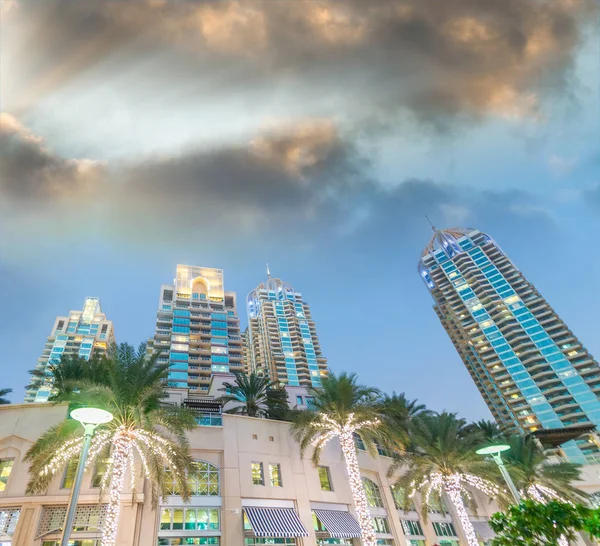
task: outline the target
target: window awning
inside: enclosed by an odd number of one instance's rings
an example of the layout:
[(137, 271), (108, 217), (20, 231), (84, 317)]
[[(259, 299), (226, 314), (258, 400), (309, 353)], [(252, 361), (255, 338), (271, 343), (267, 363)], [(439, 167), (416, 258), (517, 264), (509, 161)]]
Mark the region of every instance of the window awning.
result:
[(480, 539), (485, 540), (489, 540), (493, 539), (497, 534), (494, 532), (486, 521), (477, 521), (472, 523), (473, 527), (476, 533)]
[(361, 538), (361, 530), (359, 525), (355, 518), (348, 512), (344, 511), (330, 510), (314, 509), (313, 511), (316, 516), (321, 522), (332, 538)]
[(308, 537), (309, 535), (295, 511), (291, 508), (271, 508), (245, 507), (244, 511), (251, 525), (255, 536), (260, 537), (292, 538), (297, 537)]

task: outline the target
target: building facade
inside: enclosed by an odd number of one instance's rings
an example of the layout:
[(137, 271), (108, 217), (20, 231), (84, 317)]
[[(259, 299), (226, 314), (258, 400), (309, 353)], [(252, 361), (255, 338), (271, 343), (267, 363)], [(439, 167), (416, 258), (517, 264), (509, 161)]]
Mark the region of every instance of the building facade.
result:
[[(535, 432), (542, 429), (558, 429), (589, 423), (600, 426), (600, 368), (597, 362), (544, 298), (516, 267), (489, 235), (472, 229), (456, 229), (438, 230), (434, 228), (435, 233), (422, 254), (419, 264), (419, 272), (434, 300), (434, 309), (493, 415), (500, 426), (523, 433)], [(565, 443), (561, 448), (562, 454), (575, 462), (600, 462), (600, 449), (597, 435), (593, 434)]]
[[(168, 485), (170, 495), (160, 500), (157, 510), (152, 508), (150, 484), (140, 477), (136, 485), (137, 496), (132, 495), (129, 476), (125, 481), (117, 541), (118, 546), (175, 546), (191, 544), (221, 546), (256, 546), (266, 544), (283, 544), (287, 546), (359, 546), (360, 542), (343, 455), (337, 442), (332, 441), (324, 449), (318, 467), (313, 466), (309, 452), (302, 454), (291, 436), (288, 423), (226, 414), (208, 421), (200, 412), (197, 428), (188, 433), (190, 449), (200, 471), (191, 483), (193, 494), (190, 503), (183, 503), (175, 484)], [(23, 456), (38, 436), (67, 415), (67, 406), (41, 405), (0, 406), (0, 545), (5, 546), (57, 546), (72, 484), (72, 471), (68, 468), (57, 476), (45, 495), (24, 495), (29, 472)], [(401, 510), (400, 492), (393, 487), (394, 478), (387, 475), (390, 460), (385, 456), (372, 457), (357, 443), (360, 469), (379, 546), (459, 546), (467, 544), (455, 513), (443, 503), (430, 509), (426, 522), (420, 514), (420, 498), (406, 511)], [(72, 537), (75, 546), (99, 546), (107, 508), (100, 496), (97, 477), (91, 468), (84, 476)], [(497, 508), (486, 499), (479, 497), (477, 514), (472, 513), (471, 518), (483, 546), (492, 536), (486, 521)], [(597, 481), (585, 486), (590, 493), (600, 489), (597, 478), (599, 466), (589, 472)], [(183, 403), (194, 404), (188, 392), (181, 395)]]
[(321, 378), (327, 375), (327, 363), (322, 354), (315, 324), (312, 317), (309, 306), (291, 285), (277, 278), (272, 278), (268, 272), (268, 280), (249, 293), (247, 299), (248, 328), (245, 334), (245, 341), (247, 360), (247, 369), (268, 376), (274, 381), (292, 386), (321, 386)]
[(244, 371), (242, 341), (236, 305), (236, 293), (224, 291), (222, 270), (210, 268), (184, 265), (177, 265), (176, 277), (172, 285), (163, 285), (160, 292), (155, 333), (148, 345), (150, 351), (161, 351), (159, 362), (170, 362), (169, 383), (172, 387), (187, 388), (200, 394), (207, 394), (212, 374), (217, 373), (240, 372)]
[(63, 355), (76, 355), (88, 359), (94, 354), (103, 354), (115, 341), (112, 321), (106, 319), (106, 315), (102, 311), (99, 298), (95, 297), (87, 297), (84, 302), (82, 310), (70, 311), (68, 316), (61, 316), (57, 317), (35, 369), (41, 372), (46, 372), (47, 380), (39, 387), (26, 389), (25, 403), (48, 401), (52, 387), (52, 378), (50, 372), (47, 372), (48, 365), (58, 363)]

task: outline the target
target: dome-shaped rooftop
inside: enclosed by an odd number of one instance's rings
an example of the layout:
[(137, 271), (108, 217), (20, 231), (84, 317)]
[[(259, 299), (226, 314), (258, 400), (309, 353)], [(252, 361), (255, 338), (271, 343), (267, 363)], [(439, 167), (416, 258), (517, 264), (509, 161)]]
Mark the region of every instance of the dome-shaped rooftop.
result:
[(443, 250), (448, 254), (453, 255), (462, 251), (457, 241), (462, 237), (464, 237), (475, 230), (472, 228), (450, 228), (445, 230), (434, 229), (434, 234), (428, 244), (422, 252), (422, 256), (432, 253), (438, 250)]
[(275, 292), (277, 299), (287, 299), (288, 295), (294, 295), (295, 291), (292, 285), (278, 278), (271, 277), (270, 272), (267, 265), (267, 271), (268, 277), (267, 281), (260, 284), (247, 295), (247, 309), (250, 316), (255, 316), (260, 305), (259, 293), (262, 291)]

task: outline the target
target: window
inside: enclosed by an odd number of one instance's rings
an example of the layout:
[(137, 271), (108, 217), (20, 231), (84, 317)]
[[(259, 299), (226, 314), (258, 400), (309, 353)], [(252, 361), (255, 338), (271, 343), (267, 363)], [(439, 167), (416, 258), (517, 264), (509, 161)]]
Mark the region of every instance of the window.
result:
[(317, 468), (322, 492), (323, 491), (333, 491), (330, 474), (329, 467), (325, 466), (318, 466)]
[(11, 536), (14, 534), (20, 513), (20, 508), (2, 508), (0, 511), (0, 535)]
[(373, 517), (372, 519), (373, 527), (376, 533), (381, 534), (390, 534), (390, 530), (388, 522), (386, 517)]
[(63, 479), (61, 486), (62, 489), (70, 489), (73, 485), (79, 459), (77, 458), (71, 458), (67, 464)]
[(419, 521), (415, 520), (401, 520), (402, 527), (405, 535), (424, 535), (422, 528)]
[(14, 461), (13, 459), (0, 459), (0, 491), (5, 491), (9, 477), (11, 473)]
[(357, 433), (353, 433), (354, 442), (355, 446), (358, 450), (362, 450), (365, 451), (366, 449), (365, 445), (361, 437)]
[(280, 464), (269, 464), (269, 470), (271, 486), (276, 487), (282, 487), (282, 481)]
[(297, 397), (296, 395), (296, 401), (297, 405), (302, 405), (303, 403), (303, 397), (298, 395)]
[[(100, 546), (102, 540), (96, 539), (81, 539), (77, 540), (69, 540), (69, 546)], [(42, 542), (42, 546), (60, 546), (60, 540), (45, 540)]]
[(438, 495), (432, 494), (430, 497), (428, 505), (428, 512), (432, 513), (441, 514), (449, 514), (449, 511), (445, 503), (442, 498)]
[[(219, 481), (219, 468), (205, 461), (194, 461), (195, 471), (193, 475), (188, 476), (188, 483), (191, 490), (191, 494), (195, 496), (217, 496), (220, 494)], [(180, 495), (179, 489), (169, 470), (167, 469), (167, 475), (165, 481), (165, 491), (167, 495)]]
[(371, 480), (367, 478), (363, 477), (362, 479), (363, 485), (367, 499), (368, 505), (371, 507), (384, 507), (383, 503), (379, 488), (376, 483)]
[(448, 522), (432, 522), (433, 526), (435, 532), (438, 537), (452, 537), (457, 536), (456, 531), (453, 524)]
[(97, 488), (101, 486), (102, 480), (105, 474), (107, 466), (107, 460), (98, 460), (94, 468), (94, 474), (92, 480), (92, 487)]
[(160, 530), (192, 530), (215, 531), (220, 529), (220, 516), (218, 508), (193, 508), (163, 508), (161, 512)]
[(255, 485), (265, 485), (264, 482), (263, 462), (252, 462), (251, 467), (252, 483)]
[(198, 426), (222, 426), (223, 422), (222, 414), (218, 413), (198, 413), (195, 418)]

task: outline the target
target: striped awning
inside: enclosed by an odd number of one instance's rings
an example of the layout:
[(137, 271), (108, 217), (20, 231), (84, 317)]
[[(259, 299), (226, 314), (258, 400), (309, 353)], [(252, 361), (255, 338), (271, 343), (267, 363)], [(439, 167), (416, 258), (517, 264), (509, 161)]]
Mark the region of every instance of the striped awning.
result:
[(295, 511), (291, 508), (273, 508), (251, 507), (245, 507), (244, 511), (251, 525), (255, 536), (260, 537), (290, 538), (297, 537), (307, 537), (309, 535)]
[(316, 516), (321, 522), (332, 538), (361, 538), (361, 530), (359, 524), (349, 512), (343, 511), (330, 510), (314, 509), (313, 511)]

